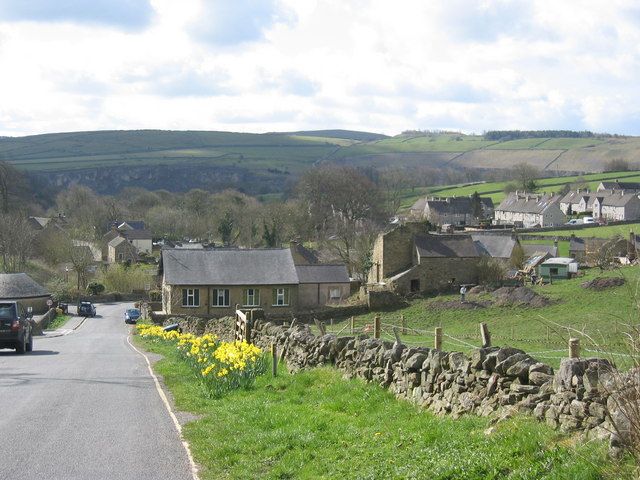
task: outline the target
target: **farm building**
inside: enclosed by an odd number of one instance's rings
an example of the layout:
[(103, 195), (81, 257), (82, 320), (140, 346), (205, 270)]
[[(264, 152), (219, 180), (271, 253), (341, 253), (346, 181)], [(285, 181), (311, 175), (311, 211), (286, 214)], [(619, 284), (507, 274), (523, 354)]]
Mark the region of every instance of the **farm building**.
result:
[(572, 277), (572, 275), (577, 273), (578, 269), (578, 263), (575, 259), (566, 257), (556, 257), (554, 258), (550, 258), (546, 260), (538, 266), (538, 273), (542, 278), (549, 279), (567, 279)]

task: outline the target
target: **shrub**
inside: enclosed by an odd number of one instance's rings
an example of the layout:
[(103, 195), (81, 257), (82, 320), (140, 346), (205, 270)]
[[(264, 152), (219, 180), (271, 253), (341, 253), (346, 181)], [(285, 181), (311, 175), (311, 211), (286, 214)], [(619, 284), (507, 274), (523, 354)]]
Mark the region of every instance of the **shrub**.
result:
[(105, 287), (103, 284), (96, 282), (92, 282), (87, 285), (87, 292), (91, 294), (92, 295), (97, 295), (105, 291)]
[(504, 264), (499, 260), (489, 257), (482, 257), (478, 263), (477, 268), (478, 280), (480, 285), (500, 284), (505, 277), (506, 271)]

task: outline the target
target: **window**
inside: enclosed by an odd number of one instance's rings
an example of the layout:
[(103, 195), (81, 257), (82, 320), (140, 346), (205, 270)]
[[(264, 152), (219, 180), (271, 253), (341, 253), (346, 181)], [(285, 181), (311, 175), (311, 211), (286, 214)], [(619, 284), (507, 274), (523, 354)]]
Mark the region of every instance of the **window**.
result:
[(251, 306), (256, 307), (260, 305), (259, 290), (254, 288), (249, 288), (244, 290), (244, 306)]
[(274, 288), (273, 291), (272, 306), (289, 306), (289, 288)]
[(341, 297), (341, 288), (339, 287), (333, 287), (329, 289), (329, 298), (332, 300), (339, 300)]
[[(420, 280), (418, 279), (412, 279), (410, 282), (410, 291), (413, 292), (419, 292), (420, 290)], [(450, 283), (453, 284), (453, 281)]]
[(228, 307), (230, 304), (230, 300), (229, 289), (213, 289), (212, 300), (212, 306), (219, 307)]
[(558, 275), (559, 272), (557, 267), (551, 267), (550, 270), (550, 275)]
[(185, 307), (199, 307), (199, 289), (182, 289), (182, 297), (183, 301), (182, 306)]
[(118, 260), (123, 261), (124, 259), (124, 254), (122, 253), (118, 253)]

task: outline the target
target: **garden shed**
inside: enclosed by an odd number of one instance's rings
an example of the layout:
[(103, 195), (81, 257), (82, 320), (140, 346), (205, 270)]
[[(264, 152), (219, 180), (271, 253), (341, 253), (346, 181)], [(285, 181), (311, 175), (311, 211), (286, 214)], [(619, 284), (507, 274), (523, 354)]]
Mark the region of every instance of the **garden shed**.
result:
[(554, 258), (550, 258), (539, 265), (538, 270), (539, 276), (546, 279), (566, 279), (570, 278), (578, 272), (578, 263), (575, 259), (566, 257), (556, 257)]

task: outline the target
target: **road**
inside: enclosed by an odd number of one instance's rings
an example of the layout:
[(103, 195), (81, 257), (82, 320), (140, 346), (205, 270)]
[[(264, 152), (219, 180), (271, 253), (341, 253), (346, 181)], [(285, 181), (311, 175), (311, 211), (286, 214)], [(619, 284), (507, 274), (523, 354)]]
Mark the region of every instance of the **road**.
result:
[(124, 324), (123, 314), (127, 304), (97, 304), (97, 317), (88, 319), (69, 334), (52, 338), (34, 337), (34, 352), (18, 356), (11, 350), (0, 350), (0, 441), (2, 448), (0, 455), (0, 479), (76, 480), (125, 479), (174, 480), (193, 479), (190, 462), (175, 425), (157, 390), (144, 358), (126, 342), (130, 327)]

